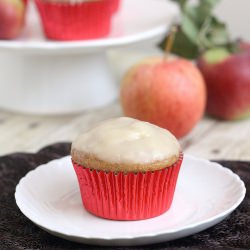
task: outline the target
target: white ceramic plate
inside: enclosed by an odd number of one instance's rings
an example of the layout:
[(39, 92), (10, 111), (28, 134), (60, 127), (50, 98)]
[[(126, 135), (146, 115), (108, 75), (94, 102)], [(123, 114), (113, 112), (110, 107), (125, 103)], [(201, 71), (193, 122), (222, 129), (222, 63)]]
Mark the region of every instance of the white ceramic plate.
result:
[(84, 209), (82, 205), (76, 177), (69, 156), (61, 159), (52, 161), (47, 164), (40, 166), (23, 177), (17, 186), (15, 196), (17, 205), (26, 217), (45, 230), (54, 235), (73, 241), (91, 244), (102, 245), (133, 245), (148, 244), (172, 240), (196, 233), (214, 225), (222, 220), (234, 210), (242, 201), (245, 195), (246, 190), (244, 184), (236, 174), (216, 163), (186, 155), (185, 154), (183, 165), (180, 174), (174, 199), (171, 209), (166, 213), (156, 218), (140, 221), (127, 222), (106, 220), (94, 216), (90, 214)]
[(178, 19), (179, 14), (177, 6), (169, 1), (163, 0), (122, 0), (122, 4), (120, 10), (113, 20), (112, 28), (109, 36), (100, 39), (66, 42), (59, 42), (47, 40), (44, 36), (37, 11), (31, 1), (28, 11), (26, 26), (22, 37), (16, 40), (8, 41), (0, 40), (0, 49), (18, 50), (20, 52), (27, 52), (46, 53), (46, 51), (50, 53), (66, 53), (87, 52), (94, 51), (111, 47), (123, 46), (137, 42), (158, 38), (166, 34), (170, 24), (174, 21)]

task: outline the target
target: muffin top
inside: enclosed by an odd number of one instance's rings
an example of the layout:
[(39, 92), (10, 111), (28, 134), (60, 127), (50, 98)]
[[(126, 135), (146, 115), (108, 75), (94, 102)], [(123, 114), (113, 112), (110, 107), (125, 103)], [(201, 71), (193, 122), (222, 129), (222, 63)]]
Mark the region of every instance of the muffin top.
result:
[(121, 117), (104, 121), (89, 131), (79, 136), (72, 144), (71, 155), (74, 162), (86, 167), (93, 169), (106, 171), (139, 172), (158, 170), (170, 166), (178, 160), (180, 153), (180, 146), (176, 138), (167, 130), (149, 123), (126, 117)]

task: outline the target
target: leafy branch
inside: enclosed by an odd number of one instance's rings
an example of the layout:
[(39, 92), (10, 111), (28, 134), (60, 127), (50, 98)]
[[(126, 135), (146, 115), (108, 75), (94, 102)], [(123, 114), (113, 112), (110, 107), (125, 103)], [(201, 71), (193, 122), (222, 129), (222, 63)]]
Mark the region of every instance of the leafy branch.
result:
[(198, 0), (197, 4), (190, 4), (188, 0), (171, 0), (178, 4), (180, 8), (182, 14), (182, 18), (181, 22), (178, 27), (175, 40), (173, 44), (172, 52), (180, 56), (192, 59), (197, 58), (201, 52), (214, 48), (218, 47), (222, 47), (230, 51), (235, 51), (236, 47), (235, 43), (231, 41), (226, 25), (216, 17), (214, 16), (213, 12), (214, 8), (219, 1), (220, 0)]

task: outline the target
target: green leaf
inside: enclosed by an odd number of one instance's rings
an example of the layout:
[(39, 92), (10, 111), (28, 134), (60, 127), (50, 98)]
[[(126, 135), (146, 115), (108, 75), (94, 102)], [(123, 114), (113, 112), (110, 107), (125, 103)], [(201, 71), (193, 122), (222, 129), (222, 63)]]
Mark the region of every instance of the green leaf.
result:
[(204, 20), (206, 18), (209, 16), (211, 16), (213, 8), (211, 8), (211, 6), (205, 3), (203, 3), (198, 6), (197, 7), (196, 12), (197, 10), (197, 15)]
[(199, 47), (203, 49), (209, 49), (213, 47), (224, 46), (225, 46), (230, 43), (230, 39), (229, 34), (226, 28), (226, 25), (222, 22), (221, 22), (214, 17), (210, 17), (205, 20), (203, 25), (201, 29), (200, 28), (198, 43), (199, 43)]
[(198, 7), (197, 6), (187, 5), (185, 7), (185, 13), (196, 23), (198, 27), (200, 27), (204, 21), (204, 16), (201, 16), (199, 13)]
[(176, 34), (176, 38), (173, 44), (173, 48), (172, 52), (176, 53), (178, 55), (193, 59), (200, 53), (212, 48), (219, 47), (224, 48), (230, 52), (237, 51), (237, 47), (234, 41), (231, 41), (226, 25), (220, 21), (214, 16), (213, 11), (214, 7), (218, 4), (219, 0), (197, 0), (196, 4), (191, 4), (186, 0), (171, 0), (180, 5), (182, 15), (182, 19), (179, 30)]
[[(198, 47), (191, 42), (190, 41), (186, 35), (180, 30), (176, 33), (175, 40), (171, 52), (179, 56), (186, 58), (193, 59), (197, 57), (198, 55)], [(164, 39), (160, 45), (160, 47), (164, 50), (165, 50), (166, 40), (168, 37)]]
[(211, 32), (210, 36), (210, 40), (213, 45), (217, 45), (217, 46), (226, 44), (230, 41), (229, 39), (228, 32), (223, 28), (222, 28), (216, 27), (218, 28), (214, 28)]
[(217, 3), (221, 0), (199, 0), (200, 2), (200, 4), (208, 5), (212, 8), (214, 8), (216, 4), (219, 4)]
[(198, 26), (201, 26), (204, 21), (207, 17), (212, 15), (213, 7), (214, 9), (215, 4), (219, 2), (219, 0), (200, 0), (197, 5), (190, 4), (186, 4), (184, 10), (183, 9), (183, 14), (185, 14), (185, 13), (194, 21), (195, 21)]
[(198, 55), (198, 47), (192, 42), (189, 39), (182, 31), (179, 31), (176, 35), (174, 44), (173, 45), (172, 52), (182, 57), (192, 59), (196, 58)]
[(197, 38), (199, 33), (199, 29), (196, 25), (196, 24), (188, 15), (184, 14), (183, 15), (181, 24), (181, 28), (183, 32), (189, 39), (193, 44), (196, 44), (197, 42)]

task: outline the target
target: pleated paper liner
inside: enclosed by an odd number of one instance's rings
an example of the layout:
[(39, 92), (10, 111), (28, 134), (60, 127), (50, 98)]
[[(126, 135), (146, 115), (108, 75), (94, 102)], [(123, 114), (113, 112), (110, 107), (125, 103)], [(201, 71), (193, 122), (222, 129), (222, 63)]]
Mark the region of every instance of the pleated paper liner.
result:
[(78, 179), (83, 205), (90, 213), (103, 218), (115, 220), (142, 220), (158, 216), (167, 211), (171, 207), (179, 172), (183, 158), (183, 154), (180, 154), (179, 160), (171, 166), (161, 170), (155, 171), (150, 171), (143, 173), (128, 173), (126, 174), (121, 172), (117, 173), (91, 170), (72, 162)]
[(102, 0), (85, 2), (72, 4), (70, 3), (59, 3), (51, 2), (40, 0), (35, 0), (37, 7), (39, 11), (43, 27), (44, 32), (47, 38), (54, 40), (61, 40), (65, 41), (70, 40), (76, 40), (93, 39), (107, 36), (110, 32), (111, 26), (112, 13), (111, 9), (112, 9), (113, 0)]

